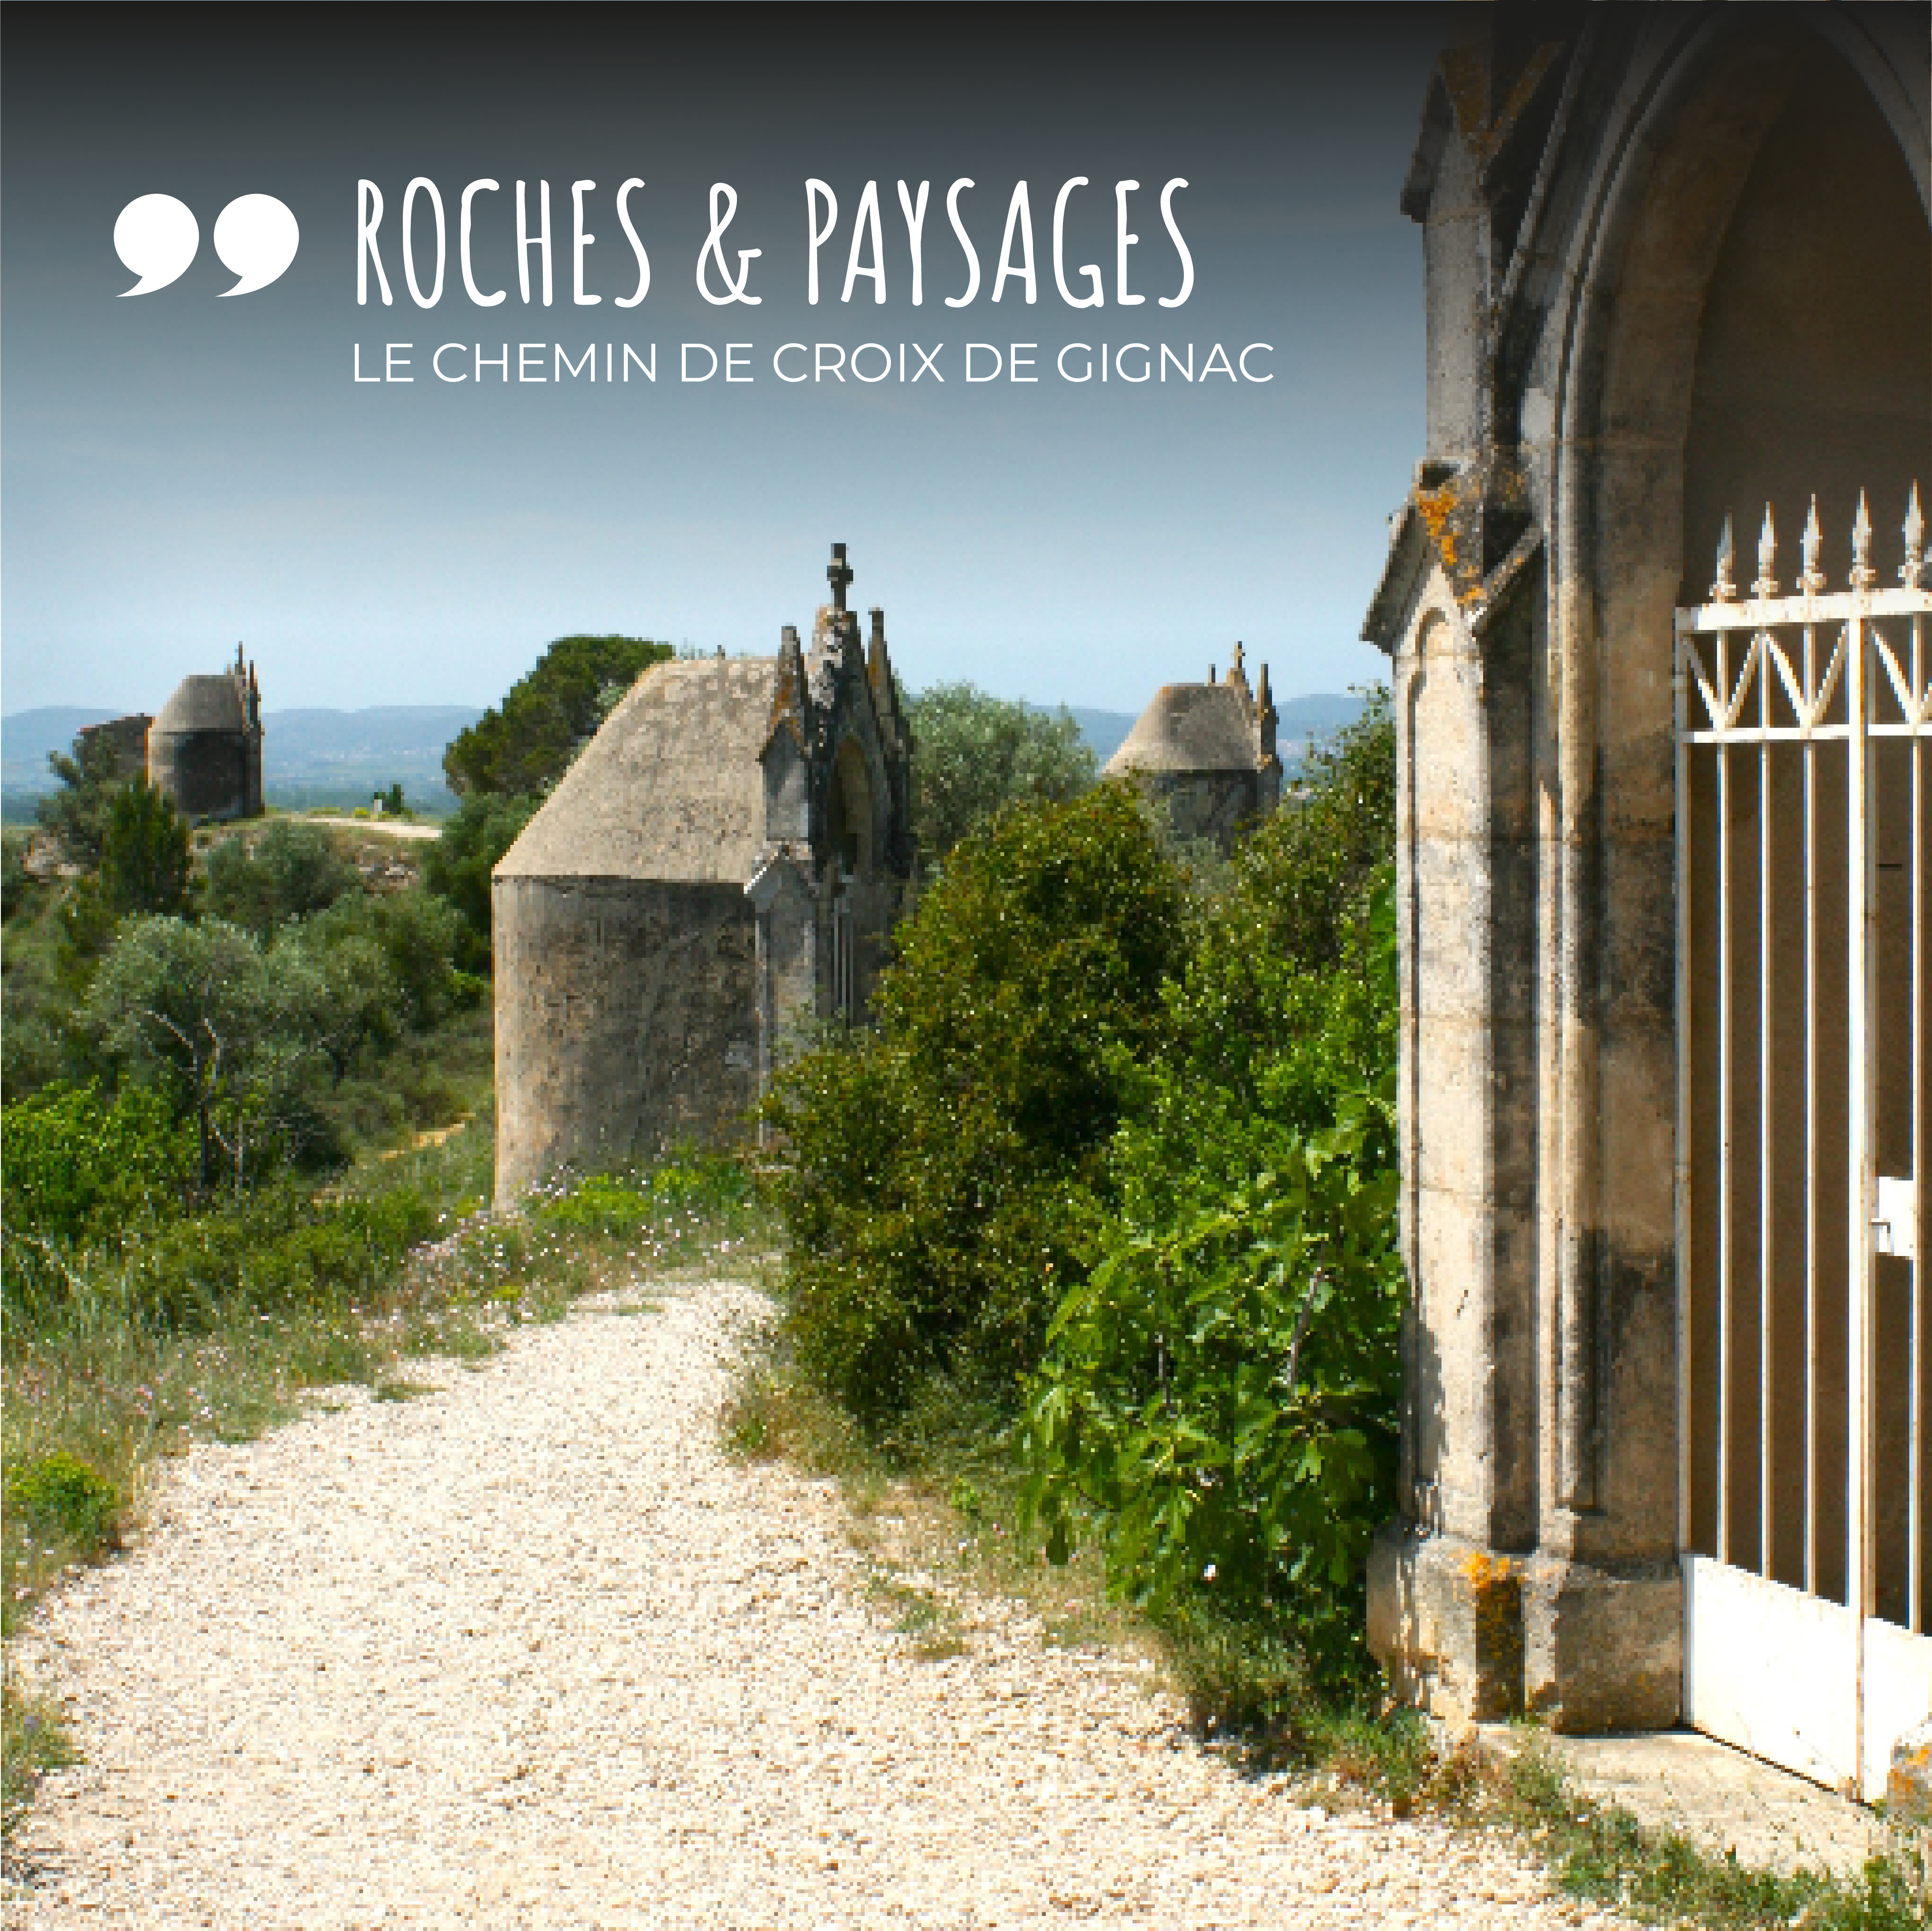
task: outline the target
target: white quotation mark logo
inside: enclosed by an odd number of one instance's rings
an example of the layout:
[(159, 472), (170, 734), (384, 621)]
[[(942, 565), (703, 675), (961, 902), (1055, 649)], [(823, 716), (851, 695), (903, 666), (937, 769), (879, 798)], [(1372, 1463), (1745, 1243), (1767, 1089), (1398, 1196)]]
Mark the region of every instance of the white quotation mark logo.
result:
[[(142, 295), (170, 285), (186, 271), (199, 251), (200, 229), (193, 211), (175, 196), (154, 193), (138, 197), (124, 206), (116, 221), (113, 238), (116, 252), (124, 265), (140, 278), (123, 297)], [(273, 196), (254, 193), (229, 202), (216, 220), (212, 238), (218, 256), (240, 279), (224, 296), (251, 293), (278, 280), (292, 262), (299, 244), (299, 227), (290, 208)]]

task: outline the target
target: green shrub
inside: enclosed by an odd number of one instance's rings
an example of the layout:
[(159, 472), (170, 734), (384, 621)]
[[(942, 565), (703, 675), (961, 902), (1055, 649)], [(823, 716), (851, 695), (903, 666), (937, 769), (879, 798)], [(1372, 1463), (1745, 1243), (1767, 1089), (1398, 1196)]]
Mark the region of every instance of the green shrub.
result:
[(383, 1011), (368, 1018), (364, 1030), (374, 1036), (392, 1036), (397, 1029), (427, 1032), (460, 1007), (474, 1002), (478, 982), (458, 971), (454, 961), (464, 947), (464, 932), (461, 916), (446, 900), (418, 888), (391, 893), (358, 893), (344, 897), (298, 928), (299, 941), (312, 955), (323, 960), (340, 956), (347, 971), (365, 971), (362, 961), (376, 960)]
[(261, 936), (285, 921), (306, 918), (360, 889), (361, 880), (354, 866), (340, 856), (326, 830), (296, 820), (275, 819), (258, 834), (232, 835), (214, 848), (208, 862), (207, 904), (210, 914)]
[(193, 1148), (163, 1096), (150, 1089), (126, 1087), (110, 1103), (104, 1100), (97, 1081), (79, 1086), (52, 1085), (0, 1111), (0, 1174), (4, 1174), (4, 1215), (10, 1248), (22, 1240), (82, 1244), (113, 1233), (130, 1219), (178, 1206), (193, 1170)]
[(239, 1312), (259, 1315), (345, 1309), (374, 1297), (395, 1277), (409, 1249), (437, 1231), (436, 1210), (420, 1189), (406, 1184), (340, 1199), (314, 1198), (296, 1184), (267, 1185), (216, 1209), (156, 1227), (114, 1255), (88, 1257), (71, 1270), (59, 1303), (43, 1303), (28, 1311), (42, 1324), (70, 1320), (93, 1327), (110, 1322), (152, 1334), (210, 1333)]
[(86, 1014), (106, 1053), (134, 1078), (160, 1087), (196, 1127), (198, 1184), (208, 1189), (220, 1172), (238, 1192), (272, 1152), (290, 1158), (298, 1153), (314, 1117), (305, 1088), (320, 1072), (327, 1030), (340, 1021), (333, 987), (298, 946), (266, 946), (246, 931), (213, 918), (194, 925), (178, 918), (146, 916), (127, 921), (98, 971), (88, 995)]
[(57, 1450), (11, 1475), (5, 1489), (8, 1508), (22, 1518), (32, 1532), (44, 1538), (59, 1537), (76, 1552), (90, 1552), (110, 1540), (122, 1503), (115, 1485), (84, 1461), (70, 1453)]
[(1350, 926), (1371, 874), (1394, 856), (1396, 769), (1394, 720), (1385, 687), (1361, 691), (1365, 703), (1360, 717), (1312, 753), (1298, 793), (1264, 823), (1241, 849), (1231, 907), (1248, 924), (1248, 944), (1308, 973), (1322, 973), (1341, 964)]
[(0, 833), (0, 922), (11, 922), (35, 900), (37, 882), (28, 876), (25, 862), (32, 841), (26, 832), (9, 829)]
[(98, 865), (113, 800), (124, 783), (118, 749), (105, 732), (77, 734), (70, 754), (49, 752), (48, 766), (60, 781), (58, 789), (42, 795), (35, 802), (38, 823), (56, 838), (70, 861), (90, 869)]
[(788, 1319), (797, 1361), (808, 1376), (872, 1424), (902, 1411), (922, 1378), (943, 1370), (1006, 1389), (1036, 1360), (1047, 1318), (1088, 1234), (1134, 1060), (1149, 1054), (1162, 1024), (1162, 984), (1184, 956), (1184, 887), (1129, 791), (1107, 786), (1066, 805), (1012, 811), (958, 847), (899, 935), (900, 956), (877, 991), (878, 1030), (807, 1053), (781, 1076), (767, 1114), (787, 1149), (776, 1192), (790, 1232)]
[(100, 877), (102, 894), (119, 913), (178, 913), (187, 908), (190, 862), (190, 833), (188, 821), (177, 814), (171, 800), (140, 778), (119, 788), (112, 799), (102, 843)]
[(741, 1162), (722, 1156), (674, 1156), (656, 1166), (634, 1173), (595, 1174), (573, 1184), (566, 1183), (548, 1199), (540, 1195), (530, 1208), (534, 1218), (546, 1225), (580, 1231), (619, 1240), (658, 1229), (680, 1219), (693, 1222), (725, 1220), (749, 1212), (754, 1190), (751, 1177)]
[(1186, 967), (1169, 984), (1161, 1051), (1138, 1068), (1130, 1111), (1111, 1149), (1117, 1207), (1084, 1256), (1091, 1267), (1057, 1312), (1021, 1432), (1031, 1503), (1058, 1555), (1083, 1526), (1098, 1537), (1114, 1589), (1166, 1619), (1198, 1618), (1290, 1645), (1318, 1676), (1346, 1677), (1360, 1669), (1362, 1567), (1374, 1529), (1392, 1507), (1400, 1376), (1396, 1337), (1406, 1289), (1396, 1249), (1397, 1180), (1394, 1111), (1396, 996), (1393, 895), (1393, 741), (1385, 705), (1377, 704), (1324, 760), (1312, 793), (1278, 814), (1238, 855), (1231, 886), (1204, 912)]
[(484, 793), (467, 799), (443, 826), (440, 837), (425, 852), (423, 871), (424, 884), (453, 906), (468, 928), (471, 942), (459, 961), (469, 967), (487, 970), (490, 964), (491, 928), (491, 871), (534, 814), (541, 800), (528, 795), (507, 796)]
[(1363, 1096), (1329, 1129), (1283, 1137), (1274, 1165), (1244, 1192), (1154, 1230), (1130, 1225), (1111, 1233), (1104, 1258), (1060, 1306), (1027, 1411), (1024, 1438), (1052, 1555), (1063, 1560), (1076, 1519), (1094, 1522), (1115, 1589), (1160, 1616), (1199, 1597), (1220, 1602), (1231, 1621), (1288, 1624), (1316, 1667), (1346, 1675), (1358, 1662), (1361, 1570), (1374, 1531), (1392, 1506), (1400, 1370), (1396, 1345), (1404, 1287), (1394, 1238), (1396, 1189), (1390, 1100)]

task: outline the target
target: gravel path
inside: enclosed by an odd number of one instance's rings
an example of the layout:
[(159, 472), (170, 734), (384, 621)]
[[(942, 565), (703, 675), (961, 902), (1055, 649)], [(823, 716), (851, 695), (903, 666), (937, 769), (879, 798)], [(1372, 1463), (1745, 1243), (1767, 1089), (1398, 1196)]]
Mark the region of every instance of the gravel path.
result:
[(1045, 1646), (1019, 1612), (989, 1610), (958, 1657), (928, 1662), (865, 1600), (863, 1563), (844, 1540), (837, 1496), (782, 1470), (736, 1468), (714, 1446), (734, 1321), (757, 1306), (748, 1289), (716, 1285), (669, 1293), (654, 1313), (591, 1309), (519, 1336), (479, 1371), (439, 1368), (443, 1393), (400, 1404), (355, 1398), (243, 1447), (202, 1446), (171, 1468), (146, 1532), (126, 1558), (77, 1579), (50, 1607), (28, 1657), (68, 1697), (86, 1762), (49, 1780), (22, 1843), (39, 1876), (8, 1896), (7, 1921), (26, 1927), (524, 1927), (1160, 1926), (1549, 1926), (1594, 1923), (1492, 1841), (1298, 1807), (1280, 1780), (1248, 1780), (1193, 1747), (1126, 1663)]

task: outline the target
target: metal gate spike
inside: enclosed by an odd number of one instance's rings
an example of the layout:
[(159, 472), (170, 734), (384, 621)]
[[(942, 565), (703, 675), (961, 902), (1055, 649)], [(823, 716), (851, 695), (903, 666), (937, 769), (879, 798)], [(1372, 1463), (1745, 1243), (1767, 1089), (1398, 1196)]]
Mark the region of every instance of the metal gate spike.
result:
[(1801, 541), (1801, 571), (1797, 587), (1806, 595), (1815, 595), (1826, 587), (1826, 580), (1820, 564), (1822, 541), (1815, 493), (1811, 498), (1806, 523)]
[(1735, 579), (1735, 546), (1732, 517), (1727, 510), (1724, 520), (1715, 560), (1715, 574), (1710, 592), (1711, 601), (1723, 604), (1735, 601), (1738, 594)]
[(1773, 598), (1779, 594), (1780, 586), (1774, 574), (1776, 541), (1772, 508), (1767, 502), (1757, 552), (1759, 575), (1752, 585), (1753, 595), (1762, 600)]
[(1850, 580), (1854, 589), (1867, 590), (1875, 586), (1878, 574), (1870, 565), (1871, 530), (1865, 492), (1861, 490), (1852, 533), (1852, 566)]

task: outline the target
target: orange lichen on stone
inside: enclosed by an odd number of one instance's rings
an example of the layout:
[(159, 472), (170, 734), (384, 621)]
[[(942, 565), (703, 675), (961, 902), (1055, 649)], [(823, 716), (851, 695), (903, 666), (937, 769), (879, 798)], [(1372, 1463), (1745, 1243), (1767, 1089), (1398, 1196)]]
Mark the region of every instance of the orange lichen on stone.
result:
[(1562, 43), (1548, 42), (1538, 46), (1526, 61), (1502, 103), (1492, 115), (1490, 106), (1492, 56), (1486, 46), (1449, 49), (1442, 57), (1438, 68), (1459, 133), (1482, 161), (1487, 161), (1504, 143), (1562, 52)]

